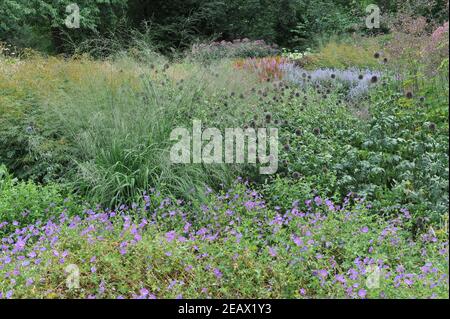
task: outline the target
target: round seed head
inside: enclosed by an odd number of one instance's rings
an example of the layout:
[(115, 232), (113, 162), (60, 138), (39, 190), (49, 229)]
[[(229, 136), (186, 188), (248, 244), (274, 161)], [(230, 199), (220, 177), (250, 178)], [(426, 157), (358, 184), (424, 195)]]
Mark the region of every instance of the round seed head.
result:
[(436, 124), (432, 122), (429, 124), (429, 128), (431, 131), (435, 131), (436, 129)]

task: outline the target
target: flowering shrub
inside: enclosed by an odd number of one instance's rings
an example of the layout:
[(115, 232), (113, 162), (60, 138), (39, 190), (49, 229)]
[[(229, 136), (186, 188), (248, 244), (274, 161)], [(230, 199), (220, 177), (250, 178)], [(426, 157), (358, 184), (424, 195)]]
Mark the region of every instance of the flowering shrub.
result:
[[(397, 68), (397, 72), (402, 73), (408, 73), (417, 78), (423, 77), (423, 73), (433, 76), (437, 74), (437, 70), (444, 59), (448, 59), (448, 21), (432, 31), (433, 25), (427, 21), (424, 17), (411, 17), (405, 16), (398, 23), (393, 25), (392, 30), (392, 40), (387, 43), (386, 49), (386, 53), (389, 57), (391, 64)], [(416, 82), (416, 90), (418, 85)]]
[(433, 50), (438, 49), (440, 45), (445, 44), (449, 45), (448, 44), (449, 23), (448, 21), (443, 24), (443, 25), (439, 27), (432, 33), (430, 43), (428, 49)]
[(260, 40), (252, 41), (248, 39), (237, 39), (232, 42), (225, 41), (206, 43), (194, 44), (187, 54), (188, 59), (200, 62), (209, 63), (215, 60), (226, 58), (248, 58), (252, 57), (259, 58), (274, 55), (278, 53), (278, 48), (274, 45), (267, 44), (264, 40)]
[(19, 55), (15, 47), (14, 48), (11, 44), (3, 43), (5, 42), (0, 42), (0, 58), (4, 57), (17, 58)]
[(305, 51), (301, 52), (297, 51), (299, 50), (290, 51), (286, 49), (283, 49), (282, 52), (282, 56), (287, 58), (291, 60), (300, 60), (311, 55), (311, 49), (309, 48), (308, 47)]
[[(422, 54), (428, 63), (427, 64), (428, 74), (436, 74), (439, 69), (436, 66), (441, 67), (443, 61), (448, 60), (449, 56), (449, 22), (445, 22), (443, 25), (438, 27), (431, 35), (428, 40), (428, 42), (422, 50)], [(448, 68), (445, 68), (447, 72), (448, 75)]]
[[(269, 209), (261, 195), (238, 182), (233, 188), (217, 194), (206, 191), (207, 200), (198, 207), (163, 197), (157, 191), (144, 196), (141, 204), (129, 207), (121, 206), (114, 210), (93, 209), (71, 218), (64, 210), (59, 217), (43, 222), (15, 225), (15, 230), (3, 238), (0, 250), (0, 298), (34, 298), (66, 297), (87, 298), (190, 298), (205, 297), (228, 298), (307, 298), (311, 297), (360, 298), (448, 298), (448, 231), (427, 229), (413, 238), (409, 237), (411, 214), (405, 209), (398, 217), (386, 221), (369, 212), (371, 207), (350, 193), (341, 205), (317, 196), (303, 203), (294, 202), (289, 210)], [(66, 287), (67, 270), (79, 269), (79, 289)]]

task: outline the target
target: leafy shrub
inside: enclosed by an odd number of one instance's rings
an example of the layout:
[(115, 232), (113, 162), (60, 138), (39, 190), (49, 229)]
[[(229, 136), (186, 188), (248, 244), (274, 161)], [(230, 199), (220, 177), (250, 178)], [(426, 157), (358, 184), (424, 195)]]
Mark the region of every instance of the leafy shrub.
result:
[(317, 39), (322, 38), (329, 39), (335, 36), (357, 31), (360, 24), (359, 12), (358, 3), (343, 1), (318, 0), (313, 3), (306, 1), (298, 1), (296, 7), (297, 16), (289, 33), (291, 37), (288, 44), (298, 49), (304, 49), (318, 43)]
[(123, 0), (113, 0), (105, 2), (101, 0), (93, 1), (87, 1), (81, 0), (77, 2), (80, 8), (80, 29), (76, 30), (65, 28), (65, 20), (67, 16), (66, 7), (73, 2), (66, 0), (62, 0), (57, 3), (47, 0), (35, 0), (31, 1), (19, 0), (8, 0), (0, 2), (0, 16), (3, 22), (0, 26), (0, 40), (5, 41), (5, 40), (23, 48), (30, 47), (37, 49), (47, 49), (51, 52), (60, 52), (66, 48), (67, 43), (79, 42), (93, 36), (98, 32), (102, 32), (117, 25), (120, 18), (124, 16), (124, 10), (127, 6), (127, 1)]
[[(69, 160), (71, 152), (70, 146), (65, 138), (61, 135), (59, 130), (43, 119), (42, 112), (37, 105), (37, 98), (28, 90), (23, 92), (21, 87), (10, 88), (8, 81), (0, 83), (0, 90), (3, 94), (0, 98), (0, 162), (4, 163), (14, 175), (21, 179), (32, 179), (36, 181), (43, 182), (62, 179), (70, 168)], [(5, 73), (2, 78), (9, 77)]]
[[(284, 206), (291, 191), (300, 198), (310, 191), (338, 199), (343, 197), (350, 191), (366, 196), (378, 210), (379, 214), (391, 214), (398, 211), (397, 202), (420, 216), (436, 220), (448, 209), (448, 123), (446, 119), (448, 113), (446, 92), (428, 81), (427, 90), (436, 87), (435, 92), (428, 91), (425, 97), (408, 98), (401, 92), (402, 82), (386, 73), (381, 84), (374, 87), (365, 98), (356, 101), (346, 100), (347, 92), (333, 84), (336, 79), (315, 85), (310, 85), (301, 89), (289, 83), (275, 83), (272, 90), (262, 93), (261, 102), (270, 114), (271, 122), (279, 127), (281, 144), (279, 174), (292, 182), (268, 183), (266, 193), (274, 204)], [(264, 113), (256, 116), (264, 119)]]
[(6, 234), (19, 225), (27, 225), (39, 221), (44, 221), (51, 220), (58, 217), (66, 208), (77, 209), (74, 199), (63, 195), (67, 193), (62, 187), (54, 184), (44, 186), (38, 185), (32, 182), (21, 182), (14, 178), (7, 172), (6, 168), (3, 164), (0, 168), (0, 234)]

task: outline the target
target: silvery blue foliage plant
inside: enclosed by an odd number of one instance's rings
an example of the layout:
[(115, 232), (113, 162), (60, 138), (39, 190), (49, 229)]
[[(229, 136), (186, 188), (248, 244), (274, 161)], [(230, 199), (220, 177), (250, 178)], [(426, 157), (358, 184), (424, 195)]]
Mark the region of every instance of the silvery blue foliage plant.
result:
[(365, 96), (369, 92), (370, 88), (377, 84), (382, 75), (381, 72), (367, 69), (363, 70), (352, 68), (344, 70), (338, 70), (326, 68), (317, 69), (313, 71), (309, 71), (301, 68), (292, 63), (285, 63), (280, 67), (282, 71), (284, 79), (293, 83), (297, 84), (301, 87), (306, 87), (311, 84), (314, 85), (334, 82), (338, 85), (348, 88), (348, 98), (355, 99)]

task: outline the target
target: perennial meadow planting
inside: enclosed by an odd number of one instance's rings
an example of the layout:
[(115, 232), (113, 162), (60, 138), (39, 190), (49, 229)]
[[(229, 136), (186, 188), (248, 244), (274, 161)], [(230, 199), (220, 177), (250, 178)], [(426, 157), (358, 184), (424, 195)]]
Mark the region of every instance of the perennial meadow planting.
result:
[[(176, 299), (192, 298), (409, 299), (449, 298), (448, 196), (449, 153), (448, 112), (448, 23), (424, 26), (418, 17), (383, 34), (360, 35), (332, 38), (310, 49), (295, 52), (259, 39), (240, 39), (195, 43), (176, 56), (165, 55), (138, 36), (127, 46), (99, 58), (95, 50), (104, 49), (86, 42), (92, 50), (51, 56), (29, 49), (20, 49), (5, 43), (0, 45), (0, 298)], [(190, 130), (195, 120), (201, 121), (203, 129), (277, 129), (277, 169), (275, 174), (260, 174), (262, 163), (209, 163), (190, 161), (184, 165), (171, 162), (171, 131), (182, 126)]]

